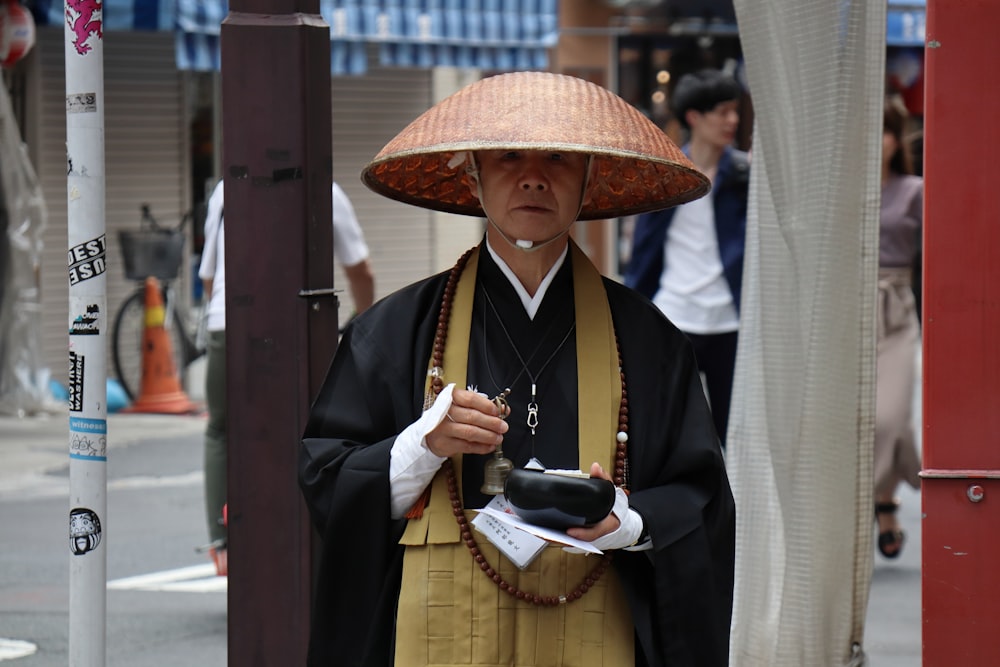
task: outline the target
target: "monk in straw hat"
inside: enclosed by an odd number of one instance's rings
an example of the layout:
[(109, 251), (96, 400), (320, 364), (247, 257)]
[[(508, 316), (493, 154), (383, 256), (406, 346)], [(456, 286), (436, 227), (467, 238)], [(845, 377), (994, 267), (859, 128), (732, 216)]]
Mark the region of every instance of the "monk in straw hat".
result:
[[(309, 665), (366, 666), (526, 666), (726, 665), (732, 604), (735, 528), (734, 505), (717, 434), (702, 390), (692, 348), (683, 335), (643, 296), (601, 275), (568, 235), (576, 220), (612, 218), (681, 204), (709, 192), (709, 182), (662, 132), (622, 99), (597, 85), (555, 73), (519, 72), (482, 79), (436, 105), (398, 134), (364, 170), (363, 181), (377, 193), (421, 207), (487, 219), (485, 236), (451, 270), (413, 284), (378, 302), (348, 326), (310, 415), (301, 449), (300, 484), (323, 542), (309, 655)], [(548, 541), (489, 517), (483, 509), (515, 505), (514, 482), (556, 520)], [(536, 471), (582, 471), (582, 478)]]

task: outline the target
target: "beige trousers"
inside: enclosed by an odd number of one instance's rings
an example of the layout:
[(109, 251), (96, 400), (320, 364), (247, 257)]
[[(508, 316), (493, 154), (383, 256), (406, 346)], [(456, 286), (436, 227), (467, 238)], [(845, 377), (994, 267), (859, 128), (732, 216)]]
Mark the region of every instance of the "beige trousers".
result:
[(882, 268), (879, 272), (878, 318), (876, 422), (874, 448), (874, 491), (877, 496), (892, 496), (900, 482), (905, 482), (914, 488), (919, 488), (920, 459), (915, 446), (912, 409), (916, 376), (915, 364), (920, 342), (919, 324), (917, 319), (909, 269), (892, 269)]

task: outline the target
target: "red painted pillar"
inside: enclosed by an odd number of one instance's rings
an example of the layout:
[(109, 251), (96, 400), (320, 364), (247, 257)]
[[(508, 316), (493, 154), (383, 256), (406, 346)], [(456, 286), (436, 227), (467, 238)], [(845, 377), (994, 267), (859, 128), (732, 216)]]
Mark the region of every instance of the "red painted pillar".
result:
[(928, 0), (925, 108), (924, 356), (923, 433), (924, 451), (922, 561), (923, 593), (923, 666), (1000, 665), (1000, 181), (1000, 89), (993, 78), (1000, 64), (1000, 3), (993, 0)]

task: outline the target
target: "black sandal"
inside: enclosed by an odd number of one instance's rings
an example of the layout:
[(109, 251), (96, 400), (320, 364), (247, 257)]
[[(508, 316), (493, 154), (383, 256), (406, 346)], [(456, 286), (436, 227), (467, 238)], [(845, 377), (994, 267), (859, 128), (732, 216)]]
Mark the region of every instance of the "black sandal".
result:
[[(905, 539), (905, 533), (900, 529), (891, 529), (879, 533), (877, 543), (879, 551), (886, 559), (895, 559), (900, 555)], [(880, 514), (894, 514), (898, 511), (900, 504), (898, 500), (890, 502), (879, 502), (875, 503), (875, 512), (876, 522)]]

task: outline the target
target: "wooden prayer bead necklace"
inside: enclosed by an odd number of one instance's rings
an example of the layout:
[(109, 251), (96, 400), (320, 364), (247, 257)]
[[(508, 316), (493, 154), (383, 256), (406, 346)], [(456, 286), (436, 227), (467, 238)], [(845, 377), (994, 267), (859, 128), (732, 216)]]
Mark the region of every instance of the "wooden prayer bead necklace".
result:
[[(555, 606), (578, 600), (595, 584), (606, 571), (612, 560), (611, 554), (605, 554), (600, 561), (574, 590), (564, 595), (556, 596), (542, 596), (521, 590), (505, 581), (500, 574), (488, 562), (479, 548), (464, 511), (458, 490), (456, 476), (450, 457), (443, 463), (453, 512), (464, 542), (480, 568), (499, 588), (512, 596), (538, 606)], [(444, 389), (442, 368), (448, 325), (450, 319), (452, 302), (459, 278), (474, 249), (470, 249), (458, 261), (451, 271), (446, 285), (438, 319), (432, 354), (432, 375), (431, 386), (434, 396)], [(627, 393), (619, 343), (616, 335), (616, 344), (622, 391), (619, 415), (613, 480), (615, 485), (627, 491), (628, 475), (627, 441), (628, 421), (628, 406)]]

